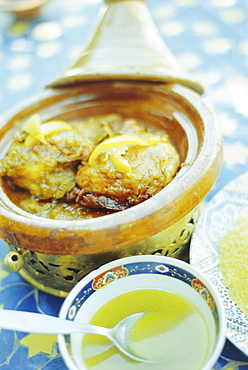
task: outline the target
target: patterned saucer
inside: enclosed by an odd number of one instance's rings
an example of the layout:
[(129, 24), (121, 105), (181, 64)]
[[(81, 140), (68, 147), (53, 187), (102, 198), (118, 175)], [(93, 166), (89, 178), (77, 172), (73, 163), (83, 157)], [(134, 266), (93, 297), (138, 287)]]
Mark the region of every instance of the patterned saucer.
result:
[(231, 298), (229, 294), (229, 288), (224, 284), (218, 263), (218, 251), (219, 247), (218, 242), (219, 238), (228, 232), (244, 209), (248, 207), (248, 172), (246, 172), (236, 178), (229, 183), (215, 195), (209, 203), (200, 217), (191, 241), (190, 252), (190, 262), (194, 267), (198, 269), (209, 278), (218, 291), (224, 305), (227, 323), (226, 326), (226, 335), (228, 339), (246, 355), (248, 355), (248, 319), (246, 316)]

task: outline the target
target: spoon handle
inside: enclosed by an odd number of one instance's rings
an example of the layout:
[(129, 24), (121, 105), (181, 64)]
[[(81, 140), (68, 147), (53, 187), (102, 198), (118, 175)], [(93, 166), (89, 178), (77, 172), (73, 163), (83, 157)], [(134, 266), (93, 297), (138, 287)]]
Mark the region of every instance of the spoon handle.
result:
[(90, 324), (67, 320), (56, 317), (43, 314), (20, 311), (0, 309), (0, 328), (9, 330), (13, 330), (30, 333), (49, 334), (58, 334), (83, 333), (89, 333), (101, 335), (106, 335), (107, 329), (96, 326)]

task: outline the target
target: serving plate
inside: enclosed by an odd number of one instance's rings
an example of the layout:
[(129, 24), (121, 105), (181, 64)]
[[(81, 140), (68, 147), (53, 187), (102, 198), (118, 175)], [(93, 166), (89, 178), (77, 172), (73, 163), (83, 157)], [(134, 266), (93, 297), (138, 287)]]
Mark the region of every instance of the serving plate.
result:
[(235, 223), (238, 217), (248, 206), (248, 171), (233, 180), (217, 193), (208, 204), (200, 217), (191, 241), (190, 250), (190, 263), (208, 277), (215, 286), (220, 295), (225, 309), (226, 319), (226, 335), (228, 339), (246, 355), (248, 355), (248, 319), (235, 302), (231, 299), (228, 288), (224, 283), (218, 263), (219, 238), (227, 233)]

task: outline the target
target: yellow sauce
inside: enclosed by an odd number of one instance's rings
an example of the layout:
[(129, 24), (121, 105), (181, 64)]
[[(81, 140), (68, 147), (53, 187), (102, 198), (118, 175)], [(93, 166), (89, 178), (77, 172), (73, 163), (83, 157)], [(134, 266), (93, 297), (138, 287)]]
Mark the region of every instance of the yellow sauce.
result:
[(201, 370), (209, 354), (209, 335), (207, 326), (204, 319), (198, 309), (190, 302), (174, 293), (157, 289), (143, 289), (125, 293), (114, 298), (98, 310), (89, 323), (108, 327), (112, 327), (126, 316), (136, 312), (147, 312), (133, 327), (129, 335), (131, 351), (138, 356), (158, 362), (152, 364), (138, 363), (130, 360), (123, 355), (111, 344), (109, 340), (100, 336), (92, 335), (88, 334), (84, 336), (82, 346), (82, 353), (87, 369), (98, 370), (130, 370), (134, 369), (171, 370)]

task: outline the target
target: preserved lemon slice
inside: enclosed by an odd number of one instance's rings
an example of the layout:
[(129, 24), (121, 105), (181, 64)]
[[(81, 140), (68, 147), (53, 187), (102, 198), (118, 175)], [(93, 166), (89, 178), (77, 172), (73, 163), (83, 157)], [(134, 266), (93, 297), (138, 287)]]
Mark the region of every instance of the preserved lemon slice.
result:
[(106, 140), (99, 144), (93, 151), (90, 156), (88, 164), (91, 166), (101, 152), (109, 152), (113, 151), (114, 148), (117, 148), (126, 145), (138, 145), (143, 146), (147, 145), (146, 142), (139, 137), (137, 136), (120, 135), (113, 137)]
[(71, 130), (73, 129), (71, 125), (70, 126), (67, 122), (60, 120), (54, 120), (46, 122), (42, 124), (40, 122), (40, 115), (36, 114), (34, 115), (28, 119), (23, 128), (23, 130), (29, 134), (25, 141), (25, 146), (28, 147), (32, 145), (36, 142), (39, 141), (44, 144), (47, 144), (45, 137), (46, 136), (61, 130)]
[[(35, 142), (36, 144), (38, 140), (34, 137), (33, 137), (30, 135), (29, 134), (25, 140), (25, 147), (29, 147), (35, 144)], [(45, 143), (46, 145), (46, 140)]]
[(73, 129), (71, 125), (64, 121), (60, 120), (54, 120), (46, 122), (42, 124), (41, 123), (40, 129), (44, 136), (49, 135), (57, 131), (66, 130), (71, 130)]
[(131, 167), (127, 160), (124, 158), (118, 155), (110, 155), (110, 159), (113, 165), (117, 171), (123, 173), (127, 174), (127, 175), (131, 173)]
[[(35, 114), (29, 118), (25, 124), (23, 128), (23, 130), (29, 134), (32, 138), (37, 140), (44, 144), (46, 144), (46, 141), (43, 133), (41, 132), (40, 127), (40, 116), (37, 114)], [(27, 145), (25, 141), (25, 146), (27, 146), (30, 145), (30, 139), (27, 141), (29, 141), (28, 145)]]

